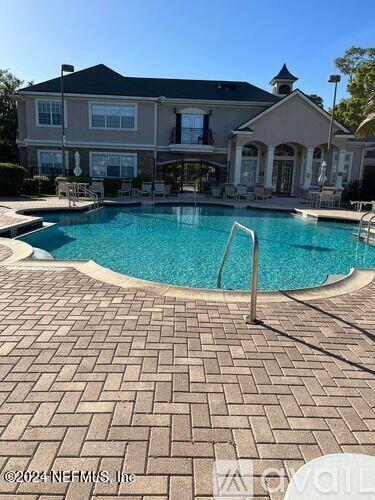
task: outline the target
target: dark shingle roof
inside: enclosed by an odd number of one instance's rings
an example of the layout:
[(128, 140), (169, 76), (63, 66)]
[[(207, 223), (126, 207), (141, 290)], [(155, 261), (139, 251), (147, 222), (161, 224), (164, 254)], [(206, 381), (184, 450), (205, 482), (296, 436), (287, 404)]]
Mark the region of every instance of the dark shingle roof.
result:
[(284, 80), (288, 80), (295, 81), (299, 79), (292, 74), (291, 74), (287, 67), (285, 63), (284, 63), (281, 69), (277, 75), (272, 79), (270, 83), (273, 84), (274, 81), (279, 79)]
[[(66, 93), (77, 94), (87, 94), (144, 97), (156, 97), (163, 96), (168, 98), (187, 99), (215, 100), (277, 102), (279, 98), (272, 94), (246, 82), (203, 80), (195, 80), (152, 78), (125, 77), (102, 64), (79, 71), (64, 76), (64, 89)], [(60, 77), (21, 89), (20, 91), (45, 92), (60, 92)]]

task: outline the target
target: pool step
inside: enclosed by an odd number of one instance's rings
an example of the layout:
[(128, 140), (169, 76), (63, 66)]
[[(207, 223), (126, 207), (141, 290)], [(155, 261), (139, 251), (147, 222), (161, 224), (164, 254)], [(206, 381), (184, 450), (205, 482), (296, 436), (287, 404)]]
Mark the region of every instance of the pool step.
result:
[(155, 201), (151, 199), (145, 199), (141, 200), (141, 206), (144, 207), (151, 207), (155, 206)]

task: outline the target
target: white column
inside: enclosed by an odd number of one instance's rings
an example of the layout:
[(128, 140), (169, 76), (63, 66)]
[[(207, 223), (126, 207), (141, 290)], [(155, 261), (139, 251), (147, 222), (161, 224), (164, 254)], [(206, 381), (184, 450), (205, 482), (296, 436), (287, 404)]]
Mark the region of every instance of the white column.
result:
[(338, 159), (338, 163), (335, 181), (335, 188), (338, 189), (343, 189), (342, 181), (343, 179), (343, 173), (345, 160), (345, 156), (347, 152), (346, 150), (341, 149), (339, 150)]
[(306, 160), (305, 169), (304, 180), (302, 189), (308, 191), (310, 187), (311, 181), (312, 170), (313, 162), (313, 156), (314, 150), (313, 148), (309, 148), (306, 152)]
[(239, 185), (241, 182), (241, 172), (242, 152), (243, 146), (236, 146), (235, 149), (235, 157), (234, 178), (234, 185)]
[(266, 162), (265, 168), (264, 183), (264, 187), (267, 189), (272, 189), (272, 176), (273, 170), (274, 156), (275, 148), (273, 147), (268, 147), (267, 149)]

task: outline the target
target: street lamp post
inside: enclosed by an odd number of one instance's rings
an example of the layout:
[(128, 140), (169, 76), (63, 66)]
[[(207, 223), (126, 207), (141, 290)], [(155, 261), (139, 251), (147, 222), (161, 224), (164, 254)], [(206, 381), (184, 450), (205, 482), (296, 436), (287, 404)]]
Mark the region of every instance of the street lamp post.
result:
[(64, 178), (66, 174), (65, 161), (65, 144), (66, 140), (65, 135), (65, 119), (64, 96), (64, 82), (63, 80), (64, 72), (74, 72), (74, 66), (66, 64), (62, 64), (61, 67), (61, 79), (60, 77), (61, 83), (61, 147), (62, 171), (62, 175)]
[(333, 103), (330, 122), (328, 140), (328, 169), (329, 175), (331, 175), (332, 169), (333, 160), (332, 155), (332, 132), (333, 126), (334, 116), (336, 101), (337, 89), (337, 85), (341, 80), (341, 76), (339, 75), (330, 75), (328, 79), (329, 84), (330, 83), (334, 83), (335, 84), (334, 91)]

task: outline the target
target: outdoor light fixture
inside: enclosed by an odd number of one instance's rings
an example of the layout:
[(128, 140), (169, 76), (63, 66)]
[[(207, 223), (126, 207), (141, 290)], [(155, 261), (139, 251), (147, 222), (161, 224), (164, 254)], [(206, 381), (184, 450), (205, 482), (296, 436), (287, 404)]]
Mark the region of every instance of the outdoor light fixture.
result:
[(60, 77), (61, 83), (61, 142), (62, 164), (62, 175), (64, 178), (66, 174), (65, 163), (65, 144), (66, 140), (65, 135), (65, 121), (64, 98), (64, 89), (63, 80), (64, 72), (70, 73), (74, 71), (74, 65), (62, 64), (61, 67), (61, 79)]
[(336, 103), (337, 85), (341, 80), (341, 76), (339, 75), (331, 75), (327, 78), (329, 83), (335, 83), (333, 102), (329, 131), (328, 140), (328, 165), (329, 171), (331, 174), (332, 170), (332, 133), (334, 117), (335, 107)]

